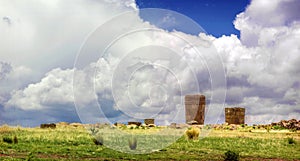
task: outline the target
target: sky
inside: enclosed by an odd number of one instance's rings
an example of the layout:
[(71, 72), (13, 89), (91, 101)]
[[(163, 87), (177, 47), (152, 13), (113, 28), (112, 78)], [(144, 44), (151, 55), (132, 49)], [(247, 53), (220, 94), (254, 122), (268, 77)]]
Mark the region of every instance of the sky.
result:
[[(122, 1), (100, 0), (64, 0), (42, 1), (29, 0), (25, 2), (16, 0), (1, 0), (0, 5), (0, 124), (31, 126), (37, 126), (42, 123), (57, 122), (81, 122), (85, 123), (106, 122), (124, 122), (154, 117), (157, 124), (181, 123), (185, 122), (184, 95), (198, 93), (205, 94), (207, 103), (205, 123), (224, 123), (224, 107), (246, 107), (246, 124), (264, 124), (291, 118), (300, 119), (300, 44), (300, 17), (298, 13), (300, 6), (299, 0), (249, 1), (240, 1), (231, 3), (219, 0), (207, 1), (142, 1), (126, 0)], [(141, 8), (155, 7), (173, 10), (149, 9)]]
[(143, 0), (137, 0), (136, 3), (140, 9), (145, 8), (159, 8), (172, 10), (178, 12), (187, 16), (197, 22), (207, 33), (212, 35), (216, 37), (219, 37), (223, 35), (227, 35), (234, 34), (239, 36), (239, 30), (234, 28), (233, 21), (235, 20), (235, 16), (245, 10), (246, 6), (251, 2), (248, 0), (244, 0), (234, 1), (226, 0), (222, 1), (218, 0), (202, 0), (198, 1), (192, 0), (188, 0), (184, 1), (180, 0), (149, 0), (151, 1)]

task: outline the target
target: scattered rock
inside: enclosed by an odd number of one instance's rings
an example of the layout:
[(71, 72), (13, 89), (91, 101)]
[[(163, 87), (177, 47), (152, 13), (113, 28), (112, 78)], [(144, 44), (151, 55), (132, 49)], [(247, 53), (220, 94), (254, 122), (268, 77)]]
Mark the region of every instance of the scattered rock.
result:
[(270, 125), (274, 126), (278, 126), (288, 129), (300, 130), (300, 120), (292, 119), (290, 120), (281, 120), (281, 121), (277, 123), (273, 123)]
[(149, 124), (146, 126), (151, 127), (156, 127), (156, 125), (154, 124)]
[(190, 126), (187, 124), (176, 124), (176, 129), (180, 129), (187, 128)]
[(188, 125), (195, 125), (200, 124), (196, 121), (195, 120), (187, 122)]
[(45, 129), (43, 128), (48, 128), (55, 129), (56, 128), (56, 124), (52, 123), (48, 123), (50, 124), (42, 124), (41, 123), (40, 128)]
[(71, 125), (69, 126), (78, 127), (84, 127), (83, 124), (79, 123), (72, 123), (68, 125)]
[(140, 126), (141, 124), (141, 122), (128, 122), (128, 125), (135, 125)]
[(176, 128), (176, 123), (171, 123), (169, 126), (169, 128)]
[(118, 127), (123, 127), (127, 125), (120, 123), (115, 122), (117, 123), (114, 123), (114, 125)]
[(138, 126), (134, 124), (131, 124), (126, 126), (128, 127), (126, 128), (131, 129), (136, 129)]

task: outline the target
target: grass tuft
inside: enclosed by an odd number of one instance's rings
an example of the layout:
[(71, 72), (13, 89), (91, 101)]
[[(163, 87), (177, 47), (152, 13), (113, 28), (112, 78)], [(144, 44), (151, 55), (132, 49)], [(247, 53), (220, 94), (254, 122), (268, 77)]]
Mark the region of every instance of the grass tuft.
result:
[(187, 130), (185, 133), (188, 139), (191, 140), (197, 140), (199, 136), (200, 132), (201, 131), (197, 128), (193, 127), (192, 128)]
[(2, 141), (10, 144), (14, 143), (13, 142), (13, 139), (11, 138), (12, 137), (4, 136), (2, 140), (4, 140)]
[(137, 146), (137, 139), (134, 137), (132, 137), (128, 139), (129, 146), (131, 150), (135, 150)]
[(14, 144), (18, 144), (18, 140), (17, 136), (14, 136), (13, 138), (13, 142)]
[(230, 150), (225, 152), (224, 161), (239, 161), (239, 154), (237, 152), (231, 151)]
[(103, 145), (104, 140), (102, 136), (98, 135), (97, 135), (93, 138), (93, 142), (97, 145)]
[(296, 144), (296, 141), (292, 138), (287, 138), (288, 142), (288, 144)]

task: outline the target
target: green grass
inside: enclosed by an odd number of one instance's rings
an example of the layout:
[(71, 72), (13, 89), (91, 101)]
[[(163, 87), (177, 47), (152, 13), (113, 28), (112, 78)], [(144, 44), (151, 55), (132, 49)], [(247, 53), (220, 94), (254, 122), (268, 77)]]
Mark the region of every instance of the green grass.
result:
[[(223, 160), (225, 152), (230, 150), (239, 153), (241, 160), (247, 160), (252, 159), (256, 160), (267, 159), (300, 160), (300, 148), (299, 144), (300, 132), (258, 132), (249, 132), (241, 130), (232, 131), (226, 130), (213, 130), (207, 137), (196, 140), (188, 140), (183, 136), (179, 138), (176, 142), (165, 148), (148, 154), (135, 154), (119, 152), (94, 143), (93, 138), (84, 128), (64, 128), (50, 129), (28, 128), (7, 128), (6, 126), (5, 130), (0, 130), (0, 160), (24, 160), (28, 159), (39, 160), (209, 160)], [(142, 148), (151, 149), (152, 147), (144, 141), (146, 135), (143, 132), (144, 129), (135, 129), (131, 132), (136, 134), (138, 144), (137, 149)], [(18, 144), (13, 144), (3, 142), (3, 138), (13, 138), (15, 135), (18, 139)], [(112, 138), (119, 135), (111, 135), (111, 140), (105, 139), (112, 145), (116, 144)], [(287, 138), (293, 138), (296, 144), (289, 144)], [(167, 135), (159, 135), (162, 142), (165, 140)], [(132, 133), (128, 133), (123, 137), (129, 137)], [(130, 148), (126, 147), (123, 151), (130, 150)], [(128, 139), (123, 142), (128, 145)]]

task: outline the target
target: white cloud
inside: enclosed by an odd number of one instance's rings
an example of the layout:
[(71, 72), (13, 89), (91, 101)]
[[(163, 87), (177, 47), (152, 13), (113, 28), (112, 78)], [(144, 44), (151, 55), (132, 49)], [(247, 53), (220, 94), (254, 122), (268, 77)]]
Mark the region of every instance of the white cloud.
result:
[[(136, 32), (119, 39), (108, 49), (103, 57), (98, 60), (88, 61), (94, 58), (84, 54), (78, 61), (83, 61), (81, 68), (76, 70), (74, 83), (76, 87), (75, 93), (76, 101), (86, 108), (80, 109), (91, 112), (82, 115), (89, 121), (94, 120), (99, 116), (99, 106), (92, 101), (102, 101), (101, 107), (105, 115), (115, 119), (124, 120), (128, 119), (121, 111), (140, 118), (149, 117), (160, 112), (157, 118), (161, 123), (165, 122), (184, 121), (184, 112), (181, 95), (197, 92), (197, 85), (200, 92), (205, 93), (209, 103), (212, 94), (220, 95), (227, 90), (226, 106), (241, 106), (246, 108), (247, 114), (247, 123), (267, 123), (293, 117), (299, 117), (300, 87), (300, 72), (299, 68), (300, 58), (300, 24), (297, 12), (292, 12), (294, 6), (299, 6), (298, 2), (291, 0), (275, 1), (271, 4), (257, 0), (253, 0), (247, 10), (236, 17), (235, 27), (241, 31), (241, 41), (236, 35), (224, 36), (217, 38), (202, 33), (197, 36), (191, 35), (176, 31), (170, 32), (160, 30), (141, 20), (135, 13), (117, 25), (111, 26), (110, 31), (106, 33), (101, 42), (93, 40), (97, 47), (89, 51), (97, 51), (102, 50), (105, 41), (109, 41), (124, 32), (122, 27), (144, 27), (158, 29), (154, 31)], [(18, 9), (14, 12), (10, 10), (12, 3), (2, 1), (8, 9), (0, 10), (0, 16), (9, 17), (10, 26), (6, 19), (0, 26), (4, 27), (3, 34), (12, 39), (8, 41), (0, 40), (1, 47), (0, 52), (9, 54), (3, 56), (3, 60), (15, 64), (10, 71), (7, 65), (0, 69), (0, 74), (8, 83), (23, 80), (28, 83), (22, 83), (4, 94), (0, 94), (0, 104), (5, 104), (6, 120), (25, 119), (30, 125), (34, 122), (23, 115), (32, 116), (37, 122), (43, 120), (40, 116), (31, 114), (32, 111), (49, 112), (47, 120), (59, 121), (65, 116), (58, 114), (61, 110), (74, 115), (72, 82), (73, 72), (72, 66), (76, 52), (87, 33), (112, 17), (125, 11), (137, 9), (133, 1), (79, 1), (63, 1), (40, 2), (28, 8), (22, 2), (16, 1)], [(217, 71), (213, 79), (210, 70), (223, 65), (212, 57), (213, 50), (212, 43), (222, 58), (227, 76), (227, 89), (218, 86), (212, 90), (211, 80), (223, 75), (221, 71)], [(222, 106), (219, 102), (211, 102), (210, 114), (207, 118), (217, 118)], [(28, 81), (29, 76), (35, 77), (36, 73), (43, 74), (42, 78), (38, 81)], [(23, 117), (17, 118), (11, 113), (15, 109)], [(196, 52), (193, 47), (185, 42), (180, 38), (192, 43), (201, 54)], [(70, 116), (69, 120), (74, 120), (79, 118)], [(16, 45), (19, 49), (13, 49), (12, 45)], [(11, 33), (17, 33), (18, 37), (16, 35), (11, 37)], [(34, 11), (43, 16), (34, 15)], [(45, 10), (38, 10), (38, 6)], [(22, 72), (24, 76), (18, 74)]]
[(54, 69), (45, 75), (45, 76), (40, 82), (33, 84), (28, 85), (25, 89), (14, 91), (12, 94), (12, 98), (7, 102), (6, 106), (7, 108), (12, 107), (17, 107), (24, 110), (33, 110), (33, 109), (37, 110), (42, 109), (60, 104), (73, 104), (72, 85), (72, 81), (73, 71), (69, 69), (64, 70), (58, 69)]
[(273, 34), (275, 32), (280, 33), (280, 28), (284, 26), (288, 27), (294, 23), (299, 22), (300, 18), (299, 14), (297, 14), (298, 10), (300, 6), (299, 2), (296, 0), (278, 0), (270, 1), (252, 0), (250, 5), (247, 7), (245, 12), (238, 14), (234, 23), (235, 27), (241, 32), (241, 39), (244, 44), (248, 46), (256, 46), (259, 42), (259, 35), (265, 34), (265, 28), (274, 28)]
[[(30, 0), (25, 2), (21, 2), (16, 0), (5, 0), (0, 2), (1, 9), (0, 10), (0, 29), (1, 27), (0, 34), (3, 39), (0, 40), (0, 46), (1, 60), (5, 62), (9, 62), (17, 66), (25, 66), (40, 72), (41, 77), (46, 72), (56, 67), (72, 68), (75, 56), (86, 36), (97, 27), (108, 20), (121, 13), (126, 11), (135, 10), (134, 1), (132, 0), (120, 1), (100, 1), (88, 0), (38, 1)], [(11, 25), (7, 25), (8, 19)]]

